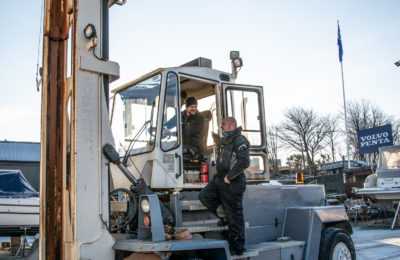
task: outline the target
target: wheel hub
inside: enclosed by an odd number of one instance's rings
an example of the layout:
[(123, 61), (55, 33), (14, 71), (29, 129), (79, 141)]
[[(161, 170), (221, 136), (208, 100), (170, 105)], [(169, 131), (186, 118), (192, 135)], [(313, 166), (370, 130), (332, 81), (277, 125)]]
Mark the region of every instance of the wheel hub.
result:
[(342, 242), (339, 242), (335, 247), (333, 251), (332, 258), (332, 260), (351, 260), (352, 258), (351, 253), (346, 244)]

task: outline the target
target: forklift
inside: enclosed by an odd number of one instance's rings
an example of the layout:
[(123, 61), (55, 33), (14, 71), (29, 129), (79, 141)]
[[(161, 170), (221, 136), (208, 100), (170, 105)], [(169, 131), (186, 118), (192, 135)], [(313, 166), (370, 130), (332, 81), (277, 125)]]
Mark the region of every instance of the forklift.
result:
[[(351, 239), (352, 229), (343, 206), (328, 206), (321, 185), (280, 185), (270, 183), (266, 142), (266, 126), (263, 87), (236, 83), (238, 70), (244, 65), (238, 51), (230, 52), (231, 73), (212, 69), (212, 60), (201, 57), (177, 67), (160, 68), (116, 88), (109, 94), (109, 83), (119, 79), (119, 64), (108, 59), (108, 9), (122, 7), (126, 1), (113, 0), (99, 1), (64, 1), (46, 0), (44, 26), (41, 155), (40, 222), (39, 259), (289, 259), (356, 259), (355, 250)], [(246, 250), (243, 255), (230, 255), (226, 236), (227, 226), (217, 226), (218, 219), (202, 205), (197, 195), (216, 174), (215, 164), (217, 149), (212, 137), (213, 133), (222, 136), (219, 126), (223, 117), (234, 117), (242, 128), (242, 133), (250, 142), (250, 165), (245, 171), (248, 185), (243, 200), (246, 242)], [(204, 117), (203, 146), (199, 153), (186, 153), (183, 148), (182, 139), (181, 113), (184, 109), (184, 99), (194, 96), (198, 101), (199, 113)], [(66, 64), (71, 64), (71, 75), (67, 74)], [(71, 47), (71, 55), (66, 51), (69, 43)]]

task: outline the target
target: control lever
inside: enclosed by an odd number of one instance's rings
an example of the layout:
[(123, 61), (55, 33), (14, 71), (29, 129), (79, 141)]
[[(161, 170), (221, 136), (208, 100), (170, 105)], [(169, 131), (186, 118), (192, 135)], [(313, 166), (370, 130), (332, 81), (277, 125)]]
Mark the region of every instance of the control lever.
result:
[(103, 152), (105, 156), (109, 161), (117, 166), (131, 182), (134, 186), (138, 185), (138, 181), (121, 161), (118, 153), (111, 144), (106, 144), (103, 148)]

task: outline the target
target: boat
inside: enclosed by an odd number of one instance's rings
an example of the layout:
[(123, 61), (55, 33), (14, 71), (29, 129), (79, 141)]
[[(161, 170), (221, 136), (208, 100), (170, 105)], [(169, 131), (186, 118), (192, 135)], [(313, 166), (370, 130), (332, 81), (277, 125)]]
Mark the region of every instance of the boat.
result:
[(376, 172), (368, 176), (364, 184), (364, 188), (360, 189), (356, 189), (356, 194), (368, 197), (372, 203), (379, 207), (396, 207), (400, 200), (400, 145), (390, 145), (390, 146), (379, 147), (379, 155), (378, 166)]
[(24, 234), (27, 235), (34, 235), (39, 232), (39, 194), (30, 184), (23, 175), (20, 170), (0, 170), (0, 236), (19, 236)]

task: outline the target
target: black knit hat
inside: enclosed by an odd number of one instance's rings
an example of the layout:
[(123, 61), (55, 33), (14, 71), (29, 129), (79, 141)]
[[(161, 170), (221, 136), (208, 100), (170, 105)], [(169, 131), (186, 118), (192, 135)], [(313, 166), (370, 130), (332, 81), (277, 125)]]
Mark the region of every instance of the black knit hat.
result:
[(197, 105), (197, 101), (196, 98), (192, 97), (190, 97), (186, 99), (186, 107), (188, 107), (192, 105)]

